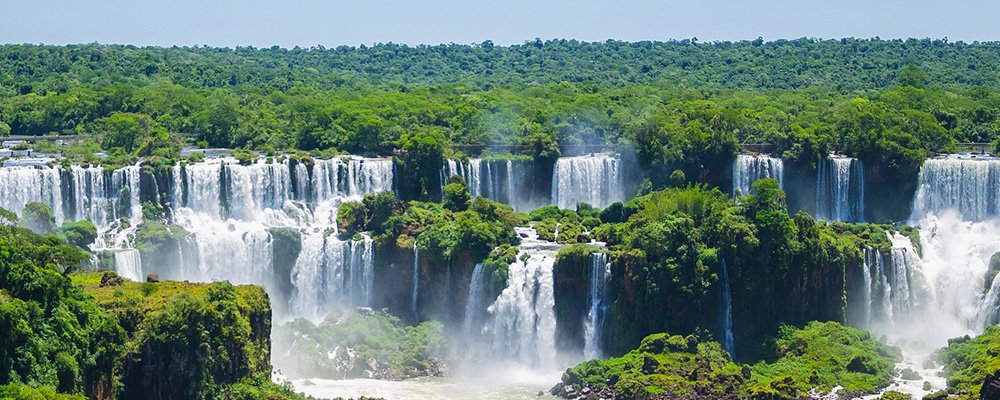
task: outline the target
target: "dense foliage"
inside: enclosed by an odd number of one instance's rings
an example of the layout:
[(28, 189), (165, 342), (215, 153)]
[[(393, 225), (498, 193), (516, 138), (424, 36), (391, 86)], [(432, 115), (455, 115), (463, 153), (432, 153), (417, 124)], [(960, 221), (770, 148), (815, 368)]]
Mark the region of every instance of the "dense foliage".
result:
[(93, 225), (78, 223), (65, 224), (57, 233), (41, 236), (13, 223), (17, 221), (8, 211), (0, 210), (4, 220), (0, 229), (0, 398), (78, 398), (70, 395), (84, 395), (89, 398), (147, 397), (155, 394), (161, 398), (300, 398), (287, 389), (270, 382), (270, 306), (262, 288), (234, 287), (226, 283), (207, 285), (168, 282), (143, 284), (126, 282), (114, 275), (91, 273), (69, 275), (90, 257), (80, 246), (93, 239)]
[(784, 202), (784, 195), (774, 180), (765, 179), (754, 184), (753, 192), (735, 201), (719, 191), (698, 186), (682, 189), (668, 189), (635, 198), (621, 208), (622, 222), (601, 224), (593, 229), (593, 235), (610, 246), (615, 260), (611, 283), (614, 301), (608, 326), (612, 352), (623, 352), (635, 346), (644, 335), (660, 331), (694, 332), (697, 327), (718, 326), (717, 313), (703, 311), (717, 309), (720, 271), (723, 260), (728, 263), (733, 303), (733, 319), (740, 329), (736, 336), (736, 347), (752, 356), (763, 351), (760, 346), (776, 333), (780, 323), (801, 324), (815, 319), (845, 322), (845, 280), (861, 263), (860, 249), (866, 247), (888, 248), (889, 242), (883, 226), (818, 222), (806, 213), (789, 215)]
[[(136, 48), (129, 46), (0, 46), (0, 133), (39, 135), (60, 132), (83, 134), (86, 140), (78, 146), (61, 150), (63, 155), (95, 163), (94, 151), (107, 150), (108, 162), (121, 163), (139, 156), (174, 159), (183, 139), (201, 146), (253, 148), (268, 152), (297, 149), (326, 154), (340, 152), (389, 154), (399, 148), (404, 198), (437, 199), (439, 159), (455, 152), (479, 153), (486, 146), (517, 146), (509, 150), (545, 161), (559, 155), (561, 146), (581, 144), (631, 144), (662, 186), (672, 177), (703, 178), (703, 171), (724, 172), (741, 143), (772, 143), (778, 155), (807, 164), (834, 149), (884, 167), (887, 175), (912, 173), (923, 158), (938, 151), (952, 151), (954, 142), (992, 142), (1000, 130), (996, 43), (969, 44), (926, 40), (893, 41), (852, 39), (820, 41), (804, 40), (701, 43), (695, 41), (586, 43), (559, 40), (504, 47), (488, 44), (408, 47), (390, 44), (359, 48), (295, 49)], [(35, 146), (48, 151), (60, 150), (44, 143)]]
[(989, 326), (981, 335), (972, 338), (965, 336), (948, 340), (948, 346), (937, 351), (933, 358), (942, 365), (950, 393), (956, 393), (960, 394), (959, 398), (980, 398), (980, 389), (990, 376), (996, 382), (996, 374), (1000, 369), (1000, 326)]
[[(114, 317), (101, 308), (81, 289), (73, 285), (63, 271), (77, 269), (88, 255), (76, 246), (64, 244), (53, 235), (39, 236), (25, 228), (9, 225), (9, 221), (0, 225), (0, 385), (16, 384), (53, 389), (39, 389), (42, 393), (53, 391), (97, 397), (113, 393), (121, 387), (117, 368), (125, 352), (125, 333)], [(10, 388), (15, 392), (29, 390)]]
[(802, 328), (783, 327), (780, 334), (774, 341), (770, 359), (750, 366), (741, 366), (735, 363), (718, 343), (702, 341), (695, 335), (684, 336), (661, 333), (649, 335), (641, 341), (639, 347), (618, 358), (587, 361), (567, 371), (562, 378), (562, 385), (584, 386), (603, 394), (602, 389), (610, 387), (616, 398), (727, 398), (792, 399), (805, 398), (813, 388), (822, 393), (842, 385), (841, 395), (868, 393), (888, 385), (894, 359), (899, 356), (899, 349), (874, 341), (869, 334), (834, 322), (812, 322)]

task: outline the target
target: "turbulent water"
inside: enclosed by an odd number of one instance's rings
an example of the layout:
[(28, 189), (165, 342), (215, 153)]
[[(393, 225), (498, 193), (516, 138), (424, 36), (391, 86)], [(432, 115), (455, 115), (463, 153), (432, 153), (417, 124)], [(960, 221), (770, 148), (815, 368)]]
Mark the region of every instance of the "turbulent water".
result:
[(139, 281), (143, 279), (141, 259), (138, 251), (133, 249), (125, 249), (114, 252), (115, 270), (118, 274), (127, 279), (135, 281)]
[(591, 253), (590, 260), (588, 294), (587, 298), (588, 310), (584, 323), (585, 335), (584, 358), (589, 359), (602, 358), (604, 354), (603, 347), (603, 332), (609, 304), (608, 293), (608, 281), (610, 274), (610, 262), (607, 252)]
[(536, 367), (542, 369), (552, 368), (556, 366), (554, 292), (553, 287), (553, 269), (557, 247), (548, 242), (537, 239), (537, 233), (531, 228), (517, 228), (524, 238), (517, 258), (509, 267), (508, 281), (507, 286), (488, 309), (492, 321), (488, 323), (494, 354), (520, 365)]
[(734, 195), (740, 195), (749, 194), (752, 188), (752, 184), (761, 179), (774, 179), (778, 181), (779, 187), (784, 188), (783, 182), (784, 168), (783, 162), (780, 158), (776, 158), (765, 155), (749, 155), (739, 154), (734, 162), (732, 171), (733, 189)]
[(578, 202), (585, 202), (595, 207), (602, 208), (616, 201), (624, 200), (625, 196), (620, 159), (616, 156), (607, 154), (595, 154), (586, 156), (564, 157), (558, 159), (553, 170), (551, 203), (565, 209), (575, 209)]
[(831, 157), (818, 161), (817, 176), (817, 193), (816, 218), (825, 220), (859, 222), (864, 221), (864, 169), (860, 160), (849, 158)]
[[(981, 332), (988, 324), (996, 323), (1000, 294), (996, 279), (987, 283), (986, 276), (990, 257), (1000, 250), (1000, 209), (997, 204), (1000, 194), (1000, 161), (992, 159), (974, 159), (954, 156), (946, 159), (927, 160), (921, 169), (909, 224), (920, 230), (922, 254), (918, 254), (908, 237), (891, 233), (892, 254), (882, 254), (870, 249), (866, 253), (864, 283), (870, 290), (864, 295), (866, 326), (879, 334), (887, 334), (903, 347), (905, 359), (898, 367), (908, 367), (918, 371), (930, 382), (934, 391), (942, 388), (945, 382), (936, 376), (937, 370), (923, 368), (922, 363), (935, 348), (944, 346), (949, 338)], [(928, 394), (921, 387), (905, 381), (890, 387), (918, 397)]]

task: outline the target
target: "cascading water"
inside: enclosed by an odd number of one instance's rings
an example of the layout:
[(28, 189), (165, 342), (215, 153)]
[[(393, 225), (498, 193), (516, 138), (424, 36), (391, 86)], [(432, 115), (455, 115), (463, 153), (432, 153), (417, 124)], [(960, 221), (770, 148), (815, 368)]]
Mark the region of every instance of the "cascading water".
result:
[(838, 221), (860, 222), (864, 221), (864, 169), (860, 160), (849, 158), (831, 156), (818, 162), (817, 177), (816, 217), (823, 220)]
[(620, 158), (611, 154), (592, 154), (594, 155), (558, 158), (554, 168), (552, 182), (552, 203), (563, 209), (575, 209), (578, 202), (585, 202), (595, 207), (602, 208), (616, 201), (625, 200)]
[(412, 288), (411, 307), (415, 322), (419, 322), (420, 320), (418, 309), (419, 291), (419, 249), (414, 242), (413, 249), (413, 267)]
[(732, 171), (733, 189), (734, 196), (749, 194), (753, 183), (759, 180), (768, 178), (777, 180), (779, 184), (783, 189), (783, 162), (780, 158), (776, 158), (765, 155), (751, 155), (739, 154), (734, 162)]
[(517, 228), (523, 239), (516, 260), (509, 267), (508, 284), (488, 310), (492, 319), (490, 326), (491, 341), (495, 355), (503, 357), (520, 364), (541, 368), (550, 368), (556, 365), (555, 331), (556, 325), (554, 308), (553, 271), (557, 246), (537, 239), (537, 232), (529, 228)]
[(724, 257), (722, 257), (720, 266), (721, 272), (721, 284), (722, 316), (721, 320), (723, 336), (722, 344), (724, 349), (732, 356), (735, 356), (735, 346), (733, 330), (732, 305), (731, 298), (731, 290), (727, 263)]
[(143, 274), (140, 256), (138, 251), (134, 249), (124, 249), (114, 252), (115, 270), (121, 277), (134, 281), (143, 281)]
[(466, 182), (469, 192), (472, 197), (482, 196), (509, 205), (517, 211), (526, 212), (542, 205), (540, 201), (533, 199), (533, 194), (531, 190), (533, 185), (532, 163), (527, 160), (497, 159), (493, 160), (469, 159), (467, 163), (448, 159), (442, 169), (442, 185), (446, 184), (449, 178), (454, 175), (461, 176)]
[(888, 256), (878, 249), (868, 248), (864, 249), (862, 314), (860, 324), (867, 329), (884, 330), (897, 324), (908, 324), (920, 307), (920, 299), (929, 295), (928, 289), (923, 286), (921, 262), (910, 238), (897, 232), (887, 233), (892, 245)]
[(295, 289), (290, 306), (294, 314), (316, 320), (322, 320), (328, 312), (339, 307), (352, 306), (365, 306), (370, 304), (374, 278), (373, 240), (365, 234), (361, 240), (352, 240), (342, 241), (322, 235), (310, 235), (304, 239), (302, 251), (292, 271), (292, 282)]
[(466, 301), (463, 324), (463, 331), (467, 336), (475, 338), (479, 336), (482, 332), (482, 316), (481, 311), (484, 307), (485, 293), (486, 284), (484, 281), (484, 262), (480, 262), (475, 265), (471, 277), (468, 296)]
[(588, 312), (584, 320), (585, 336), (584, 357), (588, 359), (603, 358), (603, 332), (608, 306), (607, 292), (608, 288), (607, 280), (610, 274), (610, 263), (607, 253), (600, 252), (591, 254), (590, 261), (588, 296)]

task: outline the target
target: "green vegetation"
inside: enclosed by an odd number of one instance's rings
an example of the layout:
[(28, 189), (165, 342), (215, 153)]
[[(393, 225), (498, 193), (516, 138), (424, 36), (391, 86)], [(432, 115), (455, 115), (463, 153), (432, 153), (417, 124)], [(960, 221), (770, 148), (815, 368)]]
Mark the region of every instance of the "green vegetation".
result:
[[(718, 321), (700, 310), (717, 308), (719, 269), (723, 258), (727, 260), (733, 297), (733, 317), (740, 330), (734, 341), (741, 354), (752, 358), (762, 353), (761, 345), (776, 334), (780, 324), (800, 325), (814, 319), (846, 322), (845, 279), (852, 274), (859, 274), (862, 257), (860, 250), (866, 246), (887, 249), (890, 245), (884, 226), (818, 222), (804, 212), (789, 216), (777, 181), (766, 179), (754, 184), (754, 193), (735, 201), (718, 190), (695, 186), (683, 189), (671, 188), (635, 198), (624, 205), (613, 219), (625, 218), (625, 222), (605, 223), (592, 229), (593, 235), (611, 248), (615, 270), (610, 285), (617, 294), (611, 308), (608, 337), (614, 338), (609, 345), (613, 352), (623, 352), (637, 345), (644, 335), (661, 331), (694, 332), (700, 327), (717, 326)], [(786, 301), (792, 295), (797, 296), (795, 302)]]
[(950, 393), (960, 393), (959, 398), (966, 399), (979, 398), (980, 389), (988, 378), (996, 374), (1000, 369), (1000, 326), (990, 326), (979, 336), (972, 338), (968, 336), (950, 339), (947, 347), (940, 349), (934, 354), (934, 359), (943, 367)]
[(517, 244), (519, 240), (513, 228), (524, 224), (524, 218), (506, 205), (481, 197), (468, 201), (468, 207), (460, 211), (453, 211), (440, 203), (408, 202), (397, 200), (391, 191), (374, 195), (366, 195), (362, 202), (345, 203), (338, 211), (339, 228), (347, 234), (368, 231), (372, 233), (376, 241), (383, 243), (394, 243), (401, 248), (411, 248), (415, 239), (422, 252), (447, 260), (458, 252), (469, 252), (481, 259), (501, 244)]
[(637, 348), (618, 358), (587, 361), (567, 371), (555, 392), (560, 395), (567, 385), (585, 386), (599, 391), (609, 386), (616, 397), (631, 398), (733, 398), (794, 399), (806, 397), (811, 389), (826, 393), (838, 385), (843, 386), (842, 395), (869, 393), (888, 385), (894, 358), (899, 356), (899, 350), (873, 340), (868, 333), (832, 322), (812, 322), (802, 328), (783, 327), (780, 334), (774, 341), (769, 359), (748, 367), (735, 364), (718, 343), (702, 341), (695, 335), (684, 336), (661, 333), (646, 336)]
[[(77, 132), (88, 139), (62, 153), (78, 161), (123, 164), (141, 155), (175, 161), (182, 141), (203, 146), (254, 149), (271, 155), (278, 150), (301, 150), (328, 157), (341, 152), (387, 155), (399, 148), (402, 197), (435, 201), (441, 186), (437, 167), (444, 156), (462, 157), (462, 152), (479, 153), (485, 145), (516, 145), (511, 153), (545, 161), (560, 155), (560, 146), (579, 144), (631, 144), (659, 187), (678, 187), (708, 170), (723, 174), (740, 143), (772, 143), (777, 155), (809, 165), (833, 148), (877, 166), (889, 177), (913, 173), (921, 160), (934, 152), (955, 150), (954, 142), (1000, 142), (1000, 82), (995, 73), (997, 43), (954, 43), (938, 40), (797, 40), (700, 43), (694, 40), (630, 43), (613, 41), (597, 43), (557, 40), (502, 47), (491, 44), (408, 47), (392, 44), (363, 47), (291, 49), (142, 48), (98, 45), (50, 46), (0, 45), (0, 58), (9, 60), (0, 67), (0, 133), (42, 135)], [(109, 155), (103, 162), (93, 155), (103, 148)], [(252, 159), (245, 153), (236, 153), (244, 163)]]
[(114, 274), (87, 273), (68, 275), (90, 258), (81, 247), (94, 227), (88, 224), (66, 224), (58, 230), (71, 244), (54, 234), (43, 236), (13, 224), (16, 220), (10, 212), (2, 210), (5, 222), (0, 225), (0, 344), (0, 397), (20, 399), (61, 398), (105, 398), (188, 397), (265, 399), (295, 399), (301, 397), (270, 381), (270, 306), (266, 295), (260, 287), (234, 287), (224, 282), (210, 285), (173, 282), (143, 283), (125, 282)]
[[(274, 335), (276, 344), (289, 350), (276, 358), (275, 365), (285, 374), (292, 377), (337, 379), (354, 378), (400, 379), (423, 376), (439, 376), (445, 371), (446, 345), (444, 337), (444, 327), (440, 322), (428, 321), (416, 326), (405, 326), (398, 318), (384, 312), (368, 312), (327, 320), (317, 326), (305, 319), (298, 319), (276, 327)], [(336, 353), (331, 357), (330, 352), (335, 349)]]

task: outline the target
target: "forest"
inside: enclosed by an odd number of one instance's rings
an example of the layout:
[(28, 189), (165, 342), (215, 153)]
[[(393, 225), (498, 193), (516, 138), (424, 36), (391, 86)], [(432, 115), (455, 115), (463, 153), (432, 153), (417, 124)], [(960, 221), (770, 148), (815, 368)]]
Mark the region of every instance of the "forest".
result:
[(0, 45), (0, 134), (12, 150), (0, 165), (0, 398), (202, 398), (297, 399), (336, 380), (428, 381), (440, 391), (444, 379), (470, 371), (505, 382), (513, 365), (549, 379), (518, 395), (589, 399), (756, 399), (849, 398), (1000, 399), (1000, 359), (996, 351), (1000, 305), (1000, 161), (985, 153), (1000, 151), (1000, 44), (926, 39), (754, 40), (706, 43), (693, 39), (648, 42), (537, 40), (504, 47), (492, 43), (291, 48), (142, 47), (121, 45)]

